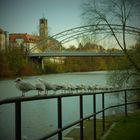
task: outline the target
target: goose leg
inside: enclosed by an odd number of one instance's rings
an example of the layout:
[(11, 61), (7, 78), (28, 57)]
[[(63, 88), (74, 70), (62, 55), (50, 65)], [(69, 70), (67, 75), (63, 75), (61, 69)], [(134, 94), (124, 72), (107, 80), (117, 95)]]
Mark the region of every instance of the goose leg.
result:
[(22, 97), (26, 96), (25, 95), (24, 91), (23, 93), (22, 91)]

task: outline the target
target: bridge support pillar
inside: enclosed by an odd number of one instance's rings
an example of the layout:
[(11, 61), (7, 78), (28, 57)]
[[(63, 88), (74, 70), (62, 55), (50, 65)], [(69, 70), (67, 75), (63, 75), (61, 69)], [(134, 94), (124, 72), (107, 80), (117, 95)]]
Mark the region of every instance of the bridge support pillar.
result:
[(43, 71), (44, 71), (44, 62), (42, 57), (33, 57), (29, 59), (35, 64), (37, 69)]
[(42, 57), (41, 64), (41, 68), (44, 72), (44, 61)]

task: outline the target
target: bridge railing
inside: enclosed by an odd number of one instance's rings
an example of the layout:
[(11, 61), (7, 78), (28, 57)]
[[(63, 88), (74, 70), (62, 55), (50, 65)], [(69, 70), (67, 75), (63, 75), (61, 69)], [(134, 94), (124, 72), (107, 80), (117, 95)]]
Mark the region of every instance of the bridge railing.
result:
[[(132, 88), (130, 89), (125, 89), (108, 91), (87, 93), (68, 94), (58, 95), (47, 95), (49, 96), (44, 95), (40, 96), (24, 97), (18, 97), (1, 100), (0, 101), (0, 105), (2, 105), (14, 103), (15, 105), (15, 140), (20, 140), (22, 139), (21, 128), (22, 130), (21, 121), (21, 117), (22, 119), (21, 112), (21, 103), (24, 102), (39, 100), (56, 99), (57, 99), (57, 113), (58, 126), (57, 130), (54, 131), (39, 139), (40, 140), (45, 140), (50, 138), (56, 135), (58, 135), (58, 140), (62, 140), (63, 138), (62, 134), (64, 130), (65, 130), (74, 126), (78, 124), (80, 124), (80, 140), (83, 140), (84, 138), (84, 124), (84, 120), (91, 119), (89, 118), (93, 117), (93, 140), (96, 140), (96, 118), (99, 113), (102, 113), (102, 131), (106, 130), (105, 129), (105, 111), (109, 109), (117, 107), (124, 106), (125, 117), (126, 116), (128, 115), (128, 106), (129, 104), (133, 104), (140, 103), (140, 100), (132, 101), (128, 101), (128, 99), (127, 95), (128, 91), (140, 91), (140, 88)], [(74, 122), (70, 123), (70, 124), (63, 127), (62, 126), (63, 121), (62, 118), (62, 100), (63, 98), (67, 98), (69, 97), (79, 97), (79, 114), (80, 118)], [(121, 94), (124, 94), (124, 101), (121, 103), (116, 105), (112, 105), (107, 107), (105, 107), (105, 95), (107, 94), (116, 93), (116, 94), (120, 92), (124, 92)], [(92, 96), (93, 103), (92, 108), (93, 106), (93, 112), (89, 115), (85, 117), (84, 118), (83, 107), (83, 97), (86, 96), (90, 96), (88, 95)], [(97, 106), (96, 97), (97, 95), (101, 95), (101, 99), (102, 105), (101, 110), (97, 111)]]
[(69, 51), (71, 50), (65, 51), (67, 50), (63, 51), (59, 51), (53, 50), (55, 51), (48, 51), (40, 53), (29, 53), (28, 56), (33, 58), (34, 57), (42, 58), (43, 57), (124, 57), (124, 53), (120, 51), (121, 52), (104, 52), (106, 51), (102, 52), (88, 51), (80, 51), (82, 50), (78, 51), (77, 50), (75, 51)]

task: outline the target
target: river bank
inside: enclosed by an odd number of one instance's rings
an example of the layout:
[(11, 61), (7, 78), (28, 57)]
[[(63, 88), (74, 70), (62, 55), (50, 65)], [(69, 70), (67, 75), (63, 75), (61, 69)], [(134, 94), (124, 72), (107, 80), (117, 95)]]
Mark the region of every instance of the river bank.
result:
[[(120, 140), (118, 139), (125, 140), (133, 140), (131, 139), (139, 140), (140, 138), (139, 130), (140, 128), (139, 124), (140, 122), (140, 112), (139, 110), (132, 113), (129, 113), (127, 117), (124, 116), (124, 114), (118, 114), (111, 116), (106, 117), (105, 120), (105, 130), (103, 133), (102, 128), (102, 119), (96, 119), (96, 135), (97, 139), (104, 140)], [(85, 120), (84, 123), (84, 139), (87, 140), (93, 140), (93, 128), (94, 122), (93, 124), (93, 119), (89, 120)], [(80, 140), (79, 131), (80, 133), (80, 127), (76, 126), (76, 127), (72, 129), (69, 133), (65, 135), (64, 139), (65, 140), (65, 138), (69, 138), (73, 139)]]

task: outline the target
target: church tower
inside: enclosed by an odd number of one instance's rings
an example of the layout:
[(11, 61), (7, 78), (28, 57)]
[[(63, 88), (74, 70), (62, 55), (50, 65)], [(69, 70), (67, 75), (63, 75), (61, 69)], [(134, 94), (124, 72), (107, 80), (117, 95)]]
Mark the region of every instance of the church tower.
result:
[(49, 37), (48, 36), (48, 26), (47, 19), (45, 19), (44, 17), (40, 19), (39, 24), (39, 34), (41, 38), (41, 39)]

